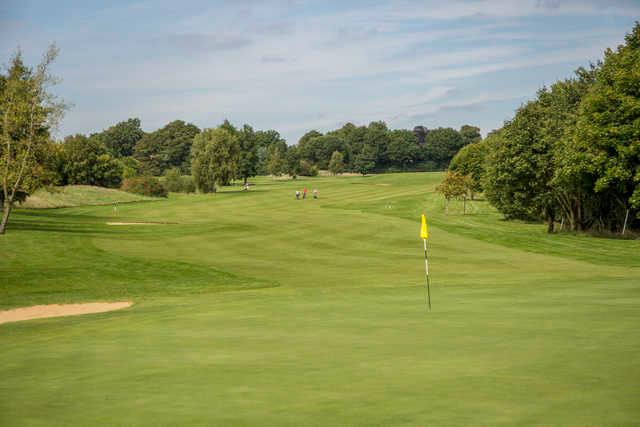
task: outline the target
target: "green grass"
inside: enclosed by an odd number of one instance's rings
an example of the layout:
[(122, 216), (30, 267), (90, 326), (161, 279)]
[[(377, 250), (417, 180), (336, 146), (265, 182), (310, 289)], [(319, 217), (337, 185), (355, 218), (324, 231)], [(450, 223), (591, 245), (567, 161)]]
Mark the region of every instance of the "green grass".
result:
[(126, 203), (149, 200), (158, 200), (157, 198), (149, 197), (130, 193), (114, 189), (84, 185), (71, 185), (62, 187), (49, 187), (38, 190), (23, 203), (22, 207), (27, 208), (50, 208), (73, 207), (88, 205), (105, 205), (119, 203)]
[[(172, 195), (165, 201), (120, 205), (117, 216), (109, 205), (50, 210), (16, 210), (7, 234), (0, 238), (0, 306), (6, 308), (43, 303), (134, 299), (134, 307), (116, 312), (0, 325), (0, 425), (558, 425), (637, 425), (640, 414), (640, 241), (565, 234), (546, 235), (544, 225), (503, 221), (485, 202), (473, 202), (473, 214), (462, 215), (458, 204), (445, 216), (442, 201), (433, 191), (440, 174), (395, 174), (368, 177), (318, 178), (295, 181), (258, 180), (249, 193), (232, 187), (216, 195)], [(422, 248), (418, 235), (422, 209), (429, 217), (433, 312), (425, 311)], [(294, 200), (293, 191), (304, 186), (320, 189), (320, 200)], [(158, 221), (167, 225), (112, 227), (108, 221)]]

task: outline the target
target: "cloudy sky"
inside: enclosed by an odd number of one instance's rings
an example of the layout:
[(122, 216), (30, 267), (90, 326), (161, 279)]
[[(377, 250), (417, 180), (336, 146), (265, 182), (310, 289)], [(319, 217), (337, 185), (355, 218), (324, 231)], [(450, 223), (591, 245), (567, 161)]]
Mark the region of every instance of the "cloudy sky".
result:
[(211, 128), (226, 118), (236, 124), (248, 123), (259, 129), (277, 129), (292, 145), (308, 129), (327, 131), (350, 121), (359, 125), (382, 119), (393, 128), (405, 128), (420, 124), (430, 127), (476, 124), (485, 133), (501, 125), (523, 101), (533, 96), (538, 88), (571, 75), (574, 68), (602, 58), (604, 48), (617, 46), (640, 16), (640, 0), (564, 0), (368, 1), (130, 1), (56, 1), (0, 0), (0, 57), (5, 66), (18, 45), (33, 65), (52, 40), (62, 49), (53, 72), (63, 80), (55, 91), (73, 105), (62, 122), (58, 135), (96, 132), (128, 117), (140, 117), (144, 130), (151, 131), (177, 118)]

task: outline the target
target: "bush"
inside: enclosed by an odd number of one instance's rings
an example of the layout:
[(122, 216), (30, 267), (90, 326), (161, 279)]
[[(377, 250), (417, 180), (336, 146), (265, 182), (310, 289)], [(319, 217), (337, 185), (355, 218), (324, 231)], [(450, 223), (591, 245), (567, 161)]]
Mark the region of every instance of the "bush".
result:
[(166, 187), (169, 192), (188, 193), (194, 193), (196, 189), (194, 180), (192, 176), (181, 176), (180, 172), (177, 168), (173, 168), (166, 171), (164, 178), (164, 183)]
[(157, 178), (148, 176), (144, 176), (140, 177), (130, 178), (124, 180), (121, 189), (124, 191), (136, 194), (155, 197), (167, 197), (168, 193), (166, 186)]
[(301, 160), (300, 163), (300, 170), (299, 175), (302, 176), (317, 176), (318, 174), (318, 169), (317, 167), (306, 160)]

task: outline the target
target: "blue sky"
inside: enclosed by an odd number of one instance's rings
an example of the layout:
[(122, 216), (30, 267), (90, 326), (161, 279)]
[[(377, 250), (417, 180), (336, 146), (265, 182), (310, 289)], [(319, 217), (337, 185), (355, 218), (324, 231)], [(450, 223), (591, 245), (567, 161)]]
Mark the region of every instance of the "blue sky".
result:
[(276, 129), (292, 144), (309, 129), (324, 131), (336, 128), (349, 121), (359, 125), (382, 119), (394, 128), (476, 125), (485, 133), (500, 126), (522, 102), (534, 96), (537, 89), (558, 79), (569, 77), (576, 67), (601, 59), (605, 48), (618, 46), (640, 16), (640, 1), (487, 0), (445, 1), (272, 1), (68, 1), (42, 2), (4, 0), (0, 2), (0, 53), (4, 66), (18, 45), (32, 65), (53, 40), (62, 51), (52, 71), (63, 80), (54, 90), (72, 104), (56, 135), (96, 132), (129, 117), (140, 117), (144, 130), (151, 131), (177, 118), (205, 128), (218, 125), (225, 117), (236, 124), (248, 123), (259, 129)]

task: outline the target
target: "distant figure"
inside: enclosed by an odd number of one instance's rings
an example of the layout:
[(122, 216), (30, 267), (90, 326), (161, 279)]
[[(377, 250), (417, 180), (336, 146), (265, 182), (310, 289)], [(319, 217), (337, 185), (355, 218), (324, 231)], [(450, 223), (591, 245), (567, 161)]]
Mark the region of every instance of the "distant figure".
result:
[(314, 199), (318, 199), (318, 191), (317, 189), (313, 189), (313, 197)]
[(306, 199), (307, 193), (308, 191), (306, 187), (305, 187), (303, 191), (303, 199)]
[(243, 190), (246, 191), (250, 190), (249, 189), (249, 184), (247, 181), (244, 185), (244, 186)]
[(300, 191), (296, 190), (295, 194), (296, 200), (299, 200), (300, 198)]

